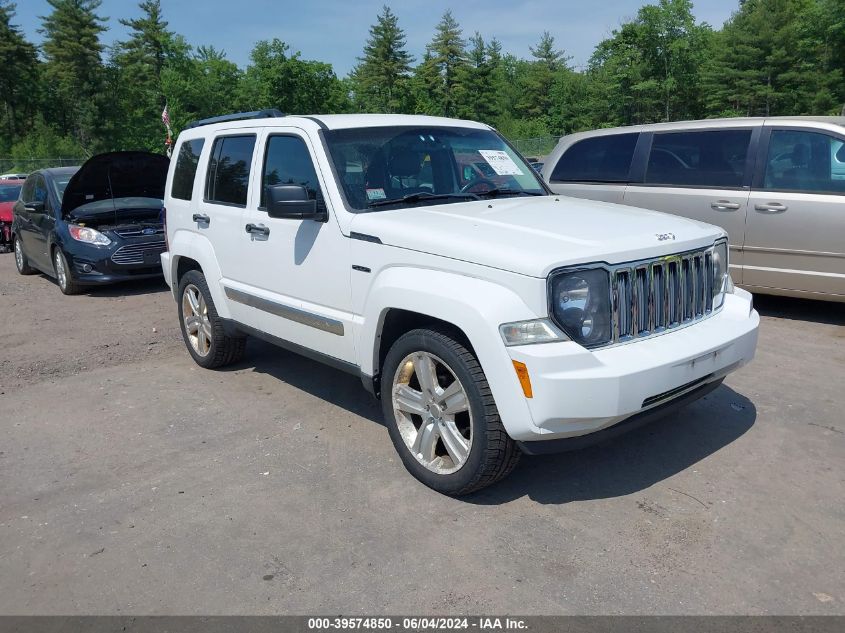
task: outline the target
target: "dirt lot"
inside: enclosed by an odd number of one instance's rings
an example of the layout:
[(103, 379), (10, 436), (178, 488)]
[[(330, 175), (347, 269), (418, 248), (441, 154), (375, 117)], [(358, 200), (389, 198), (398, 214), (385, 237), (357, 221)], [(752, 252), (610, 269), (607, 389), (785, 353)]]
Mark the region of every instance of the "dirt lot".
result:
[(441, 496), (412, 480), (396, 458), (375, 403), (354, 378), (258, 342), (251, 342), (246, 361), (230, 371), (209, 372), (196, 367), (184, 350), (176, 326), (175, 305), (162, 283), (122, 286), (66, 298), (46, 276), (18, 277), (11, 255), (0, 255), (0, 310), (3, 335), (0, 368), (0, 614), (196, 614), (275, 613), (416, 614), (478, 612), (534, 614), (612, 613), (845, 614), (845, 306), (758, 297), (763, 320), (757, 359), (710, 396), (677, 415), (603, 446), (567, 455), (525, 459), (504, 484), (459, 501)]

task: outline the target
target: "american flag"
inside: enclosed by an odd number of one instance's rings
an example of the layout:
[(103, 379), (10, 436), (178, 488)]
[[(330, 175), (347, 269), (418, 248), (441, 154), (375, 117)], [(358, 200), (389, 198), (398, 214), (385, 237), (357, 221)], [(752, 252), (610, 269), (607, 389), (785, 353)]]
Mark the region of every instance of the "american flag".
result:
[(171, 122), (167, 105), (165, 105), (164, 109), (161, 115), (161, 119), (169, 133), (171, 128)]

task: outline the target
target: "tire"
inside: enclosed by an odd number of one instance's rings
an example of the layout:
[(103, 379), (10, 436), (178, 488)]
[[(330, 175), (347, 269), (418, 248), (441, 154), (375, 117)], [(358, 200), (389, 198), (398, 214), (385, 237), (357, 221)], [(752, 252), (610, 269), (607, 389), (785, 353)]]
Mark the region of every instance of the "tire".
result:
[(22, 244), (21, 244), (19, 239), (16, 234), (13, 238), (13, 251), (15, 255), (15, 263), (19, 274), (24, 275), (31, 275), (36, 273), (36, 270), (31, 267), (28, 263), (28, 260), (23, 250)]
[[(382, 409), (392, 441), (407, 470), (425, 485), (441, 493), (453, 496), (465, 495), (496, 483), (510, 473), (518, 462), (521, 452), (502, 426), (494, 399), (483, 371), (474, 354), (458, 341), (455, 333), (445, 328), (411, 330), (396, 341), (387, 354), (381, 373)], [(435, 398), (426, 397), (427, 385), (424, 377), (429, 367), (433, 367)]]
[[(219, 317), (215, 307), (204, 276), (199, 270), (190, 270), (180, 280), (178, 292), (178, 311), (181, 332), (187, 348), (194, 361), (203, 368), (210, 369), (218, 368), (240, 361), (245, 353), (246, 336), (232, 336), (226, 334), (223, 320)], [(195, 328), (189, 328), (189, 322), (193, 322)]]
[(57, 283), (62, 293), (66, 295), (73, 295), (77, 294), (81, 291), (81, 287), (77, 284), (72, 275), (71, 270), (66, 258), (60, 248), (56, 247), (53, 252), (53, 260), (54, 270), (56, 274)]

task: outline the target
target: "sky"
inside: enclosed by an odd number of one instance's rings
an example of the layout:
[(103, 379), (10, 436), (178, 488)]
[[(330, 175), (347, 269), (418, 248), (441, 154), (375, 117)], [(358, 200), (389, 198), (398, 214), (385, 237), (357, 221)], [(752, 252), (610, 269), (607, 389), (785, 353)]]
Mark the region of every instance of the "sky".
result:
[[(502, 43), (505, 51), (521, 57), (530, 57), (529, 47), (536, 44), (545, 29), (551, 32), (558, 47), (573, 57), (572, 64), (579, 68), (586, 63), (596, 45), (622, 23), (634, 17), (645, 0), (461, 0), (455, 3), (441, 0), (404, 0), (393, 2), (382, 0), (301, 0), (295, 3), (288, 0), (162, 0), (163, 13), (172, 30), (184, 36), (191, 45), (211, 45), (226, 52), (228, 58), (243, 67), (249, 62), (249, 53), (256, 41), (278, 37), (305, 58), (331, 63), (339, 76), (345, 76), (357, 62), (370, 28), (385, 2), (390, 6), (406, 33), (408, 50), (419, 61), (443, 12), (451, 7), (467, 38), (478, 30), (487, 41), (495, 35)], [(106, 18), (107, 31), (102, 38), (106, 44), (125, 38), (126, 30), (117, 19), (134, 17), (139, 14), (137, 0), (104, 0), (97, 14)], [(20, 25), (30, 40), (40, 45), (40, 18), (51, 10), (47, 0), (17, 0), (17, 14), (14, 22)], [(698, 20), (719, 28), (738, 6), (738, 0), (698, 0), (694, 11)]]

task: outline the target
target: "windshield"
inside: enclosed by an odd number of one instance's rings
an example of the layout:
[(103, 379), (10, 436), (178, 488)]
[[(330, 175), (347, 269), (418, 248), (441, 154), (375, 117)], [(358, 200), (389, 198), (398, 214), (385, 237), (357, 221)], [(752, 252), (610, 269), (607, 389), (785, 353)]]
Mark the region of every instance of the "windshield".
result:
[(326, 143), (348, 203), (354, 209), (392, 208), (420, 203), (428, 204), (457, 202), (485, 197), (519, 195), (546, 195), (545, 191), (534, 170), (495, 132), (488, 130), (447, 127), (404, 126), (342, 129), (325, 132)]
[(0, 185), (0, 202), (8, 202), (15, 201), (18, 199), (21, 188), (21, 185)]
[(72, 173), (68, 174), (63, 174), (55, 175), (52, 180), (58, 200), (62, 201), (65, 190), (69, 182), (73, 175)]

